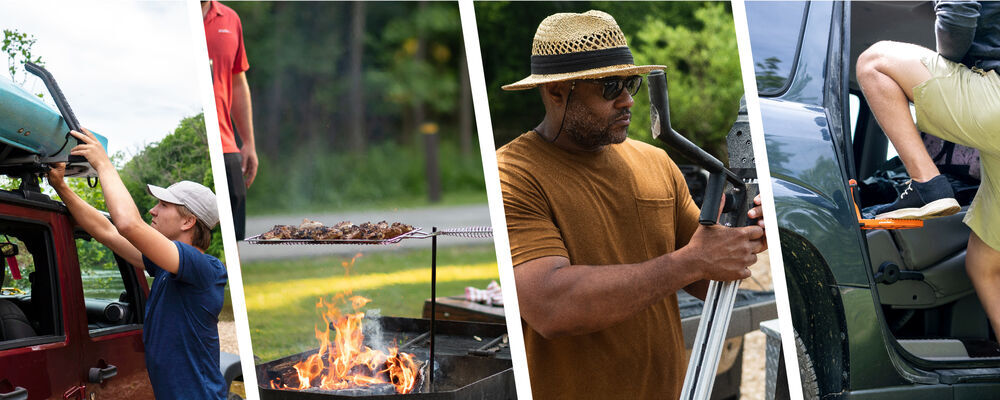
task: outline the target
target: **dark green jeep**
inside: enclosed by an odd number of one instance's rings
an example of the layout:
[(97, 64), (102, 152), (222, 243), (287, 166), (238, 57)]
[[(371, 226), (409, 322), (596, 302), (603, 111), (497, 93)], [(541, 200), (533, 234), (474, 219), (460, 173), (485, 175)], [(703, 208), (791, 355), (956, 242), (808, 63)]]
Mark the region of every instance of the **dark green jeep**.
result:
[(970, 229), (961, 222), (971, 196), (962, 196), (976, 190), (977, 183), (965, 183), (958, 198), (967, 199), (958, 215), (926, 221), (924, 228), (904, 230), (860, 230), (848, 183), (851, 178), (862, 183), (858, 201), (861, 208), (893, 198), (893, 181), (905, 180), (905, 173), (859, 90), (854, 69), (859, 54), (878, 40), (911, 42), (933, 49), (935, 14), (931, 2), (747, 2), (746, 8), (789, 298), (805, 398), (870, 398), (951, 399), (1000, 398), (1000, 348), (963, 266)]

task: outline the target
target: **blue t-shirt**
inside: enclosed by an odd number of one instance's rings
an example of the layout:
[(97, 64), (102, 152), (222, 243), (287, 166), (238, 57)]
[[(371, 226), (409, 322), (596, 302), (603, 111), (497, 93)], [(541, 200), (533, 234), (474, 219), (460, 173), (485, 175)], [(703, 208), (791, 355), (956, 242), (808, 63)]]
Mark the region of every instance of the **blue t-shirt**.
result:
[(227, 389), (219, 366), (220, 348), (218, 332), (218, 316), (222, 308), (224, 299), (224, 289), (228, 276), (224, 265), (215, 257), (202, 253), (194, 247), (184, 243), (175, 241), (179, 256), (179, 269), (176, 275), (162, 269), (143, 255), (143, 260), (147, 273), (154, 278), (146, 306), (143, 337), (145, 348), (145, 359), (149, 378), (157, 400), (178, 399), (225, 399)]

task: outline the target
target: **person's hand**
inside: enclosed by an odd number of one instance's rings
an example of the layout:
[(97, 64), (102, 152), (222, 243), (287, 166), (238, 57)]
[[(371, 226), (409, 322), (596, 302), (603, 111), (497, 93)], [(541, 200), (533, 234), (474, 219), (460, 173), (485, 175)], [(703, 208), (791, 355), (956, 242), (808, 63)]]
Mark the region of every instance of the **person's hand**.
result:
[(46, 177), (49, 183), (49, 185), (55, 187), (61, 184), (64, 184), (65, 167), (65, 163), (53, 163), (49, 164), (49, 169)]
[(766, 249), (763, 229), (758, 226), (752, 226), (732, 228), (719, 225), (699, 226), (687, 245), (673, 253), (684, 264), (701, 272), (702, 279), (721, 281), (730, 281), (748, 278), (751, 274), (748, 267), (757, 261), (756, 254)]
[(246, 188), (249, 188), (253, 182), (257, 173), (258, 163), (258, 157), (254, 147), (250, 146), (243, 146), (240, 151), (242, 160), (241, 167), (245, 182)]
[(70, 154), (75, 155), (84, 156), (91, 165), (96, 170), (103, 167), (112, 165), (110, 160), (104, 148), (93, 134), (85, 128), (81, 128), (84, 132), (71, 131), (70, 134), (79, 140), (80, 144), (71, 149)]
[[(753, 219), (757, 219), (757, 225), (763, 229), (765, 228), (765, 225), (763, 217), (762, 202), (761, 196), (758, 194), (753, 201), (756, 206), (749, 210), (747, 214), (748, 218)], [(765, 250), (767, 249), (767, 244), (766, 237), (761, 239)]]

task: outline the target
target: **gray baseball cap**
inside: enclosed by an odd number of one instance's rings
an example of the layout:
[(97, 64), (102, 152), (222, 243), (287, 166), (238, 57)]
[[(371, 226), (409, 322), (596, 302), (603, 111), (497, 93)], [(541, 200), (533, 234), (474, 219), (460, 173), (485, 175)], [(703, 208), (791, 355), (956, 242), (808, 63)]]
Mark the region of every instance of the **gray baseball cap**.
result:
[(165, 202), (182, 205), (186, 207), (201, 221), (212, 228), (219, 222), (219, 216), (216, 195), (208, 188), (200, 184), (190, 181), (185, 180), (172, 184), (168, 188), (164, 188), (149, 184), (146, 185), (151, 195), (160, 200)]

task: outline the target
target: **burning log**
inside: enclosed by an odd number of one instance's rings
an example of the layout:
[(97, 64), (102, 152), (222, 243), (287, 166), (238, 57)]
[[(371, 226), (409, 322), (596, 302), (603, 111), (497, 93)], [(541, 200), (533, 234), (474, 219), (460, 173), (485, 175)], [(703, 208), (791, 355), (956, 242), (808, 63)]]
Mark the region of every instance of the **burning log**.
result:
[[(272, 389), (337, 391), (344, 390), (374, 390), (381, 393), (386, 385), (392, 387), (395, 393), (405, 394), (413, 392), (419, 379), (422, 363), (416, 360), (412, 354), (399, 352), (397, 348), (388, 348), (388, 354), (364, 345), (363, 323), (365, 314), (361, 312), (342, 315), (336, 305), (320, 299), (316, 308), (325, 309), (323, 329), (316, 327), (316, 336), (320, 343), (319, 350), (300, 361), (284, 363), (275, 367), (278, 377), (269, 382)], [(354, 296), (347, 299), (356, 311), (371, 301), (361, 296)], [(331, 341), (331, 326), (335, 332)]]

